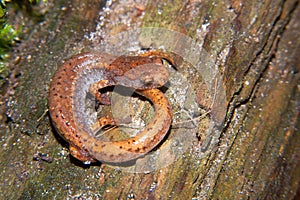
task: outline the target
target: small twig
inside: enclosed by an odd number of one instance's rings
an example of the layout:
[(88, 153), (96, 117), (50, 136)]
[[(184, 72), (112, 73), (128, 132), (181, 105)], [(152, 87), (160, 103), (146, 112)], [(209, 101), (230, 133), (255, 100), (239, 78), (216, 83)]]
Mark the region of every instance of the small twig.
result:
[(213, 106), (215, 102), (217, 90), (218, 82), (218, 78), (216, 78), (215, 82), (215, 86), (213, 96), (212, 102), (210, 108), (210, 110)]
[[(117, 128), (117, 126), (113, 126), (111, 127), (106, 130), (101, 132), (101, 134), (94, 134), (98, 136), (97, 137), (101, 136), (109, 132), (110, 131), (111, 131), (116, 128)], [(102, 128), (100, 128), (100, 129), (96, 131), (96, 133), (100, 131)]]
[[(197, 117), (193, 117), (189, 115), (189, 113), (185, 110), (183, 110), (187, 115), (190, 119), (181, 121), (174, 123), (173, 124), (173, 125), (177, 125), (186, 123), (191, 122), (193, 123), (194, 127), (196, 127), (198, 122), (202, 119), (203, 119), (211, 112), (209, 111), (205, 112), (204, 114)], [(178, 126), (180, 127), (172, 127), (175, 128), (183, 128), (183, 126)], [(188, 128), (192, 128), (190, 127), (185, 127)]]
[(37, 120), (38, 124), (42, 119), (43, 118), (44, 118), (47, 113), (49, 110), (50, 109), (46, 109), (44, 112)]

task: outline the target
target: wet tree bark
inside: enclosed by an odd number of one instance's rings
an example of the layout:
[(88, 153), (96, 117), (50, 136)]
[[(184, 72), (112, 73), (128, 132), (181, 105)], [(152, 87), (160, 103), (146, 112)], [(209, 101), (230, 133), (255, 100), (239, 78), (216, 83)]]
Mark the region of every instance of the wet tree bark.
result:
[[(114, 2), (109, 13), (104, 16), (110, 19), (110, 23), (96, 28), (99, 17), (99, 11), (104, 8), (105, 2), (86, 1), (85, 3), (74, 1), (49, 1), (49, 7), (43, 21), (26, 27), (28, 32), (12, 54), (11, 66), (12, 72), (1, 105), (1, 186), (0, 197), (4, 199), (72, 199), (76, 198), (109, 199), (294, 199), (299, 186), (300, 174), (299, 92), (300, 46), (300, 6), (297, 0), (267, 0), (263, 2), (256, 2), (235, 0), (221, 1), (148, 1), (146, 5), (135, 3), (127, 5), (127, 9), (120, 9), (121, 1)], [(85, 38), (91, 32), (101, 30), (106, 33), (117, 33), (126, 29), (128, 24), (118, 21), (126, 13), (131, 20), (130, 25), (141, 27), (160, 27), (180, 32), (198, 41), (202, 41), (202, 48), (210, 54), (216, 56), (215, 63), (224, 83), (226, 114), (218, 141), (206, 157), (199, 159), (193, 150), (167, 167), (151, 173), (136, 174), (119, 171), (100, 164), (89, 167), (85, 167), (68, 157), (68, 151), (63, 141), (55, 134), (46, 111), (47, 107), (47, 97), (50, 79), (58, 65), (67, 57), (79, 52), (93, 49), (95, 41)], [(116, 21), (121, 24), (114, 25)]]

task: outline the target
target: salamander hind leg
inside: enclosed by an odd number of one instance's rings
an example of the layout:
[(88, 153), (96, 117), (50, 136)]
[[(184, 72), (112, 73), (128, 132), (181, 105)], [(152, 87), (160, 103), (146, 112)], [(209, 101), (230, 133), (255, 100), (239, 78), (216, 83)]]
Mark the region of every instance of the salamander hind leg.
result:
[(116, 126), (117, 124), (114, 119), (107, 117), (101, 117), (97, 122), (91, 125), (91, 128), (94, 133), (99, 131), (101, 129), (105, 127), (106, 126)]
[(96, 162), (97, 160), (92, 157), (91, 156), (87, 150), (81, 149), (79, 147), (72, 145), (70, 145), (70, 154), (75, 158), (85, 163), (86, 164), (93, 163), (91, 162)]

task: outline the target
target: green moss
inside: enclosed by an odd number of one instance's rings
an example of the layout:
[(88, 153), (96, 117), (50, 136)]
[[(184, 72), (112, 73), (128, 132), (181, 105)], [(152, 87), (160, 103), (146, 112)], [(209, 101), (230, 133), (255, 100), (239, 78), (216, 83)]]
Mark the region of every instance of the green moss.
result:
[(7, 24), (6, 22), (7, 18), (6, 3), (7, 2), (9, 1), (1, 1), (0, 6), (1, 6), (0, 9), (0, 86), (4, 83), (5, 77), (9, 76), (8, 75), (8, 71), (5, 62), (5, 60), (8, 56), (8, 52), (13, 43), (14, 37), (17, 37), (17, 33), (18, 34), (16, 30), (14, 30), (12, 26)]
[(13, 29), (15, 28), (11, 25), (9, 24), (4, 24), (3, 28), (0, 31), (0, 56), (1, 60), (5, 59), (6, 55), (6, 54), (12, 46), (17, 39), (18, 41), (18, 35), (21, 33), (22, 29), (22, 28), (17, 29), (19, 30)]
[(7, 15), (6, 4), (10, 3), (14, 6), (18, 5), (16, 9), (22, 9), (23, 6), (25, 6), (27, 11), (31, 13), (34, 18), (38, 14), (30, 12), (32, 10), (30, 6), (35, 5), (41, 2), (41, 0), (21, 0), (14, 2), (9, 1), (11, 0), (5, 0), (2, 2), (1, 0), (0, 15), (0, 29), (1, 27), (0, 34), (0, 58), (2, 62), (5, 58), (7, 53), (10, 49), (16, 40), (18, 40), (18, 36), (22, 33), (22, 27), (16, 28), (15, 28), (13, 24), (9, 24), (7, 21)]
[(24, 5), (25, 6), (27, 11), (31, 11), (30, 7), (39, 3), (42, 1), (44, 2), (47, 0), (19, 0), (17, 1), (5, 0), (0, 2), (0, 89), (3, 84), (5, 79), (8, 75), (8, 67), (7, 60), (9, 56), (9, 52), (12, 48), (15, 42), (20, 40), (19, 39), (20, 34), (21, 36), (22, 30), (22, 25), (17, 28), (13, 25), (15, 24), (10, 24), (7, 20), (8, 16), (7, 15), (7, 5), (10, 4), (15, 7), (16, 7), (17, 10), (22, 10), (22, 6)]

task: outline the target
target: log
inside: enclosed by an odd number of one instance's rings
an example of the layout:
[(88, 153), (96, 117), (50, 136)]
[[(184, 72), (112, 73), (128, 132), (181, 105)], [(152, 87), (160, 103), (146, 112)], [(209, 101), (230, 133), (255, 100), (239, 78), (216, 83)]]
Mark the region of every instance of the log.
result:
[[(50, 1), (42, 7), (48, 11), (43, 15), (43, 20), (38, 22), (26, 17), (26, 13), (9, 13), (10, 17), (17, 21), (25, 16), (24, 34), (21, 43), (13, 49), (10, 62), (11, 72), (2, 100), (1, 111), (1, 176), (0, 199), (6, 199), (263, 199), (299, 199), (300, 161), (299, 106), (300, 32), (300, 7), (297, 0), (269, 0), (257, 2), (235, 0), (225, 1), (173, 1), (169, 0), (141, 2), (105, 1)], [(50, 79), (59, 65), (67, 58), (80, 52), (93, 51), (104, 51), (117, 54), (139, 49), (161, 48), (179, 55), (179, 65), (176, 69), (168, 67), (174, 72), (174, 76), (165, 92), (172, 105), (173, 123), (169, 135), (155, 151), (154, 156), (142, 158), (141, 165), (132, 162), (129, 166), (98, 163), (91, 165), (85, 165), (70, 157), (66, 142), (55, 132), (47, 112), (47, 101)], [(147, 103), (142, 102), (144, 109), (140, 112), (147, 116), (147, 110), (151, 108)], [(190, 90), (182, 90), (184, 86), (191, 86)]]

